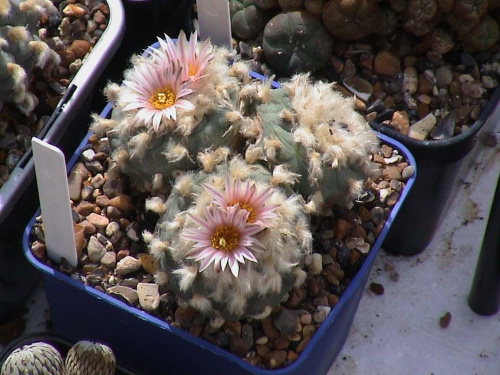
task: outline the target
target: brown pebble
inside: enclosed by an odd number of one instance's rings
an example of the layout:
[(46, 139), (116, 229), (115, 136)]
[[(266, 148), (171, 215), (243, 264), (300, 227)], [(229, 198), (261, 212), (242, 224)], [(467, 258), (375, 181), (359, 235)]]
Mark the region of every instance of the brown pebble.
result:
[(384, 288), (381, 284), (373, 282), (370, 285), (370, 289), (374, 294), (379, 295), (383, 295), (384, 293)]
[(272, 340), (277, 338), (281, 336), (280, 331), (274, 326), (272, 318), (268, 316), (261, 321), (261, 326), (264, 333), (268, 338)]
[(84, 40), (74, 40), (69, 48), (74, 54), (76, 59), (80, 58), (81, 60), (88, 53), (91, 47), (90, 43)]
[(234, 335), (230, 337), (230, 343), (229, 348), (231, 352), (232, 353), (240, 357), (244, 357), (250, 349), (251, 348), (251, 344), (250, 344), (240, 336), (239, 336)]
[(338, 219), (334, 221), (333, 226), (334, 231), (336, 239), (341, 240), (346, 237), (346, 236), (349, 232), (351, 228), (351, 224), (347, 221), (343, 219)]
[(270, 348), (266, 345), (255, 345), (256, 352), (259, 357), (264, 358), (270, 352)]
[(449, 325), (452, 317), (450, 312), (446, 312), (441, 318), (440, 316), (439, 323), (441, 328), (447, 328)]
[(400, 59), (389, 51), (380, 51), (376, 56), (374, 60), (374, 72), (381, 75), (391, 77), (398, 73), (402, 72), (401, 71)]
[(283, 350), (277, 350), (271, 352), (267, 354), (265, 358), (265, 362), (268, 368), (271, 369), (275, 369), (281, 367), (284, 363), (287, 357), (287, 352)]

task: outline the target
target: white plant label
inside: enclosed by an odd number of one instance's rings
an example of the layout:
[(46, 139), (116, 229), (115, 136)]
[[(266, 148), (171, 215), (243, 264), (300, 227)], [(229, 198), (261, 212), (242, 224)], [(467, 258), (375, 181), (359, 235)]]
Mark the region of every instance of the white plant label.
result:
[(77, 257), (70, 200), (66, 168), (66, 164), (64, 155), (60, 149), (42, 140), (36, 138), (32, 138), (32, 146), (37, 183), (47, 251), (48, 257), (59, 263), (62, 257), (73, 267), (77, 265), (78, 261)]
[(197, 8), (200, 39), (203, 40), (209, 38), (214, 45), (225, 47), (231, 49), (231, 25), (229, 7), (229, 2), (226, 0), (197, 0)]

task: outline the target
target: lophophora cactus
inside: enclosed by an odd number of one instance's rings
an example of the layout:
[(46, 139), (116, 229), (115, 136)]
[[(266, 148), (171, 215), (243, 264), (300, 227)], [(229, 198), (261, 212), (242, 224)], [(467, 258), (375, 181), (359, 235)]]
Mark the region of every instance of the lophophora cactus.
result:
[(153, 233), (143, 233), (150, 251), (158, 258), (162, 272), (168, 273), (171, 287), (182, 300), (214, 319), (239, 319), (245, 317), (263, 317), (286, 296), (287, 292), (304, 281), (305, 274), (302, 267), (311, 251), (312, 235), (309, 226), (310, 215), (325, 215), (334, 205), (349, 206), (362, 191), (365, 182), (379, 172), (371, 157), (378, 150), (378, 140), (367, 123), (354, 109), (354, 101), (343, 96), (326, 83), (312, 83), (308, 74), (299, 74), (281, 88), (272, 88), (272, 81), (253, 80), (245, 63), (228, 61), (232, 54), (225, 48), (211, 48), (209, 42), (198, 43), (194, 33), (189, 42), (182, 32), (176, 45), (169, 37), (144, 57), (135, 57), (122, 86), (110, 84), (106, 91), (114, 106), (110, 120), (95, 116), (92, 131), (109, 136), (113, 163), (139, 187), (152, 193), (145, 208), (159, 213), (160, 217)]
[(208, 173), (202, 171), (183, 174), (176, 179), (172, 192), (165, 203), (165, 211), (158, 222), (150, 247), (152, 254), (157, 255), (168, 274), (171, 287), (182, 300), (212, 319), (236, 320), (246, 317), (262, 318), (268, 315), (274, 306), (280, 303), (293, 286), (299, 286), (304, 282), (306, 275), (302, 268), (306, 256), (311, 252), (312, 242), (308, 219), (301, 196), (294, 193), (290, 186), (279, 184), (280, 179), (261, 165), (248, 165), (241, 159), (236, 158), (227, 165), (219, 165), (214, 172)]
[(499, 0), (383, 0), (379, 1), (363, 0), (230, 0), (233, 35), (238, 38), (262, 40), (267, 60), (279, 72), (289, 76), (299, 72), (309, 71), (313, 72), (325, 64), (331, 52), (331, 46), (336, 41), (356, 41), (372, 35), (388, 36), (402, 29), (414, 36), (422, 38), (428, 37), (436, 27), (446, 30), (450, 38), (456, 36), (466, 50), (471, 52), (488, 51), (500, 38), (498, 14), (494, 11), (500, 6)]
[(0, 101), (12, 103), (24, 114), (29, 115), (38, 104), (38, 100), (34, 94), (29, 91), (31, 73), (36, 68), (42, 69), (46, 75), (50, 76), (53, 67), (60, 63), (60, 58), (47, 44), (38, 38), (36, 26), (40, 16), (48, 16), (58, 11), (50, 0), (28, 0), (24, 1), (4, 0), (0, 2)]

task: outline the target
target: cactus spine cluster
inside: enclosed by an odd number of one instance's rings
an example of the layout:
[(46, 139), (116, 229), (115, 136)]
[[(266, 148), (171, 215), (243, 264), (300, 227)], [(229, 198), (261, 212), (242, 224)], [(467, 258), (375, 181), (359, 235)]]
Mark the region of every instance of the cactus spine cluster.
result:
[(0, 0), (0, 103), (4, 101), (15, 105), (22, 113), (29, 115), (38, 104), (38, 100), (34, 94), (29, 91), (31, 73), (36, 68), (42, 69), (48, 77), (54, 66), (59, 64), (61, 58), (47, 44), (39, 39), (37, 35), (37, 24), (39, 17), (44, 16), (57, 12), (57, 9), (50, 0), (28, 0), (24, 1), (14, 0)]
[(95, 115), (92, 131), (109, 136), (114, 164), (140, 188), (153, 194), (146, 207), (160, 214), (154, 233), (143, 233), (150, 252), (158, 258), (163, 272), (168, 272), (171, 287), (181, 299), (213, 319), (237, 320), (246, 317), (264, 317), (296, 286), (306, 280), (302, 267), (312, 250), (312, 236), (309, 226), (310, 215), (325, 215), (334, 205), (349, 206), (362, 191), (364, 183), (379, 172), (370, 156), (378, 150), (379, 142), (367, 123), (355, 110), (353, 101), (334, 91), (331, 85), (320, 82), (312, 83), (308, 74), (299, 74), (281, 87), (273, 89), (270, 83), (252, 79), (247, 64), (231, 61), (231, 51), (197, 42), (195, 33), (189, 41), (182, 32), (176, 45), (169, 37), (147, 55), (132, 58), (132, 66), (125, 74), (124, 85), (109, 84), (106, 91), (108, 98), (114, 105), (110, 120)]

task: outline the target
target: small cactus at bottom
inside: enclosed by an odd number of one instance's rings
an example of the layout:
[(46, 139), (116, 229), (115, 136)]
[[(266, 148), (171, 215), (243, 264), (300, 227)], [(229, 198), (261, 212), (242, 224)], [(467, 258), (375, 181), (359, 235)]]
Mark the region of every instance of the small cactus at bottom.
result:
[(106, 345), (99, 343), (83, 340), (78, 342), (69, 350), (65, 360), (66, 375), (98, 374), (101, 375), (112, 375), (115, 373), (116, 363), (115, 357), (111, 349)]
[(301, 268), (312, 247), (312, 237), (309, 227), (309, 219), (305, 212), (302, 198), (285, 185), (279, 185), (280, 180), (264, 167), (259, 165), (250, 166), (238, 158), (232, 160), (226, 165), (219, 165), (214, 172), (185, 173), (178, 177), (170, 195), (165, 204), (165, 212), (159, 220), (150, 244), (150, 252), (158, 258), (163, 270), (168, 273), (171, 287), (180, 298), (212, 319), (236, 320), (246, 317), (261, 318), (269, 314), (274, 306), (278, 304), (294, 286), (300, 286), (305, 279), (305, 273)]
[(64, 362), (60, 353), (51, 345), (42, 342), (38, 342), (15, 349), (7, 358), (3, 364), (0, 371), (0, 375), (11, 375), (15, 374), (38, 375), (54, 374), (61, 375), (65, 374)]

